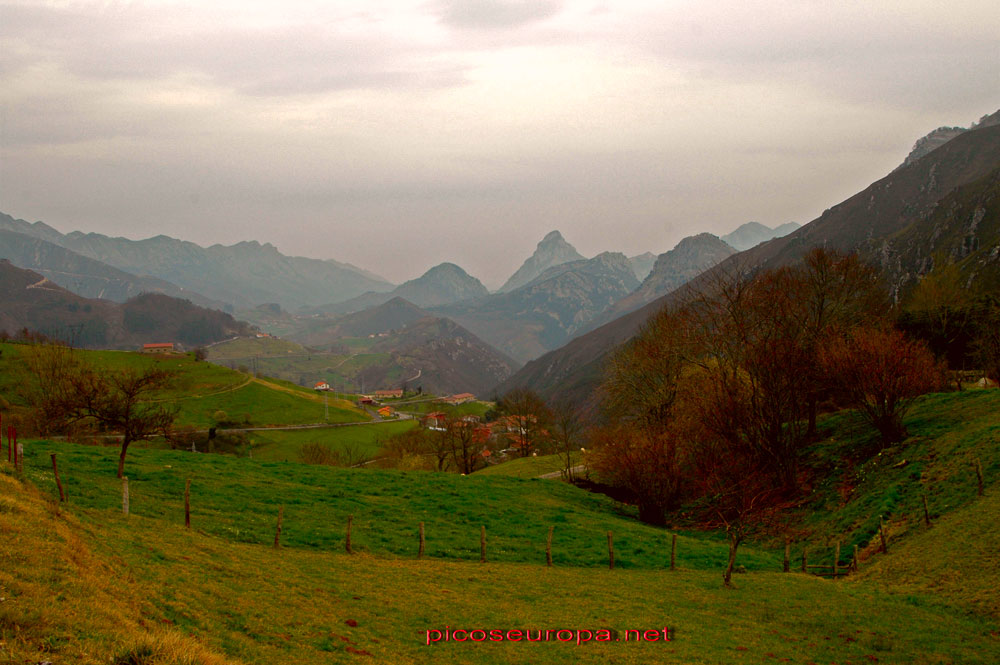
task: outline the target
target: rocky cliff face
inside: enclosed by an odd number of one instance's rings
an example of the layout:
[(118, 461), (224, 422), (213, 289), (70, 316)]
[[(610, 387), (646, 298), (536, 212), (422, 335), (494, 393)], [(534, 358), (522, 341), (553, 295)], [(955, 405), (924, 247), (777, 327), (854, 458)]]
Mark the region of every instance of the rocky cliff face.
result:
[(538, 244), (535, 251), (507, 281), (499, 290), (500, 293), (510, 292), (534, 280), (549, 268), (565, 263), (585, 259), (562, 236), (559, 231), (551, 231)]
[(597, 317), (586, 327), (589, 330), (637, 309), (678, 288), (703, 272), (713, 267), (735, 253), (735, 249), (716, 236), (708, 233), (704, 233), (682, 239), (673, 249), (658, 256), (653, 269), (637, 289), (618, 301), (610, 308)]

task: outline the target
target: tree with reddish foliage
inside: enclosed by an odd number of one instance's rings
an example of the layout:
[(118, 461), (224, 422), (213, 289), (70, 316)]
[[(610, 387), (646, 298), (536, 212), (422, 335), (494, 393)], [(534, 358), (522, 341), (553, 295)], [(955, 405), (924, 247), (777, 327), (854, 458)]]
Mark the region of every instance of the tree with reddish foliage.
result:
[(940, 387), (944, 378), (944, 371), (925, 344), (906, 338), (904, 334), (894, 329), (874, 327), (857, 327), (842, 337), (832, 340), (820, 355), (820, 364), (836, 383), (847, 404), (856, 408), (881, 435), (883, 444), (890, 445), (904, 440), (908, 435), (902, 419), (917, 397)]
[(748, 446), (758, 460), (775, 472), (775, 477), (789, 491), (796, 487), (799, 451), (805, 441), (804, 431), (809, 383), (810, 353), (805, 329), (802, 324), (798, 285), (791, 270), (781, 269), (757, 275), (742, 272), (721, 276), (711, 287), (688, 306), (700, 351), (692, 360), (700, 372), (699, 399), (693, 404), (705, 429), (721, 439)]
[(888, 291), (877, 269), (861, 261), (856, 254), (848, 254), (824, 248), (815, 248), (806, 254), (802, 264), (793, 269), (798, 287), (796, 297), (801, 304), (806, 350), (812, 359), (802, 368), (808, 372), (807, 414), (808, 420), (805, 436), (809, 439), (815, 437), (819, 401), (829, 394), (829, 383), (819, 370), (818, 353), (828, 339), (846, 329), (859, 325), (870, 325), (886, 316), (891, 309)]
[(699, 421), (694, 419), (689, 421), (688, 435), (693, 443), (690, 468), (690, 479), (693, 491), (705, 508), (705, 525), (725, 530), (729, 546), (729, 556), (723, 578), (725, 587), (731, 587), (738, 549), (748, 538), (772, 525), (779, 514), (784, 489), (775, 477), (774, 470), (768, 467), (745, 438), (738, 436), (729, 437), (714, 435), (710, 430), (701, 428)]

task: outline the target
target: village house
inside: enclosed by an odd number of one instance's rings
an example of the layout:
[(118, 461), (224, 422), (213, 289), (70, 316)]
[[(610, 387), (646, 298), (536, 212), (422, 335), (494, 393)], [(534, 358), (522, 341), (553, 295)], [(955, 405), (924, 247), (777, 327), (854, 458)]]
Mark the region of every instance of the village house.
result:
[(384, 399), (401, 398), (403, 395), (403, 389), (393, 389), (389, 390), (375, 390), (375, 399)]
[(324, 381), (320, 381), (315, 384), (313, 388), (318, 391), (329, 391), (330, 387), (328, 383)]
[(171, 353), (175, 350), (173, 343), (148, 343), (143, 345), (141, 351), (143, 353)]
[(460, 393), (443, 398), (439, 401), (451, 405), (458, 405), (473, 401), (476, 399), (474, 394), (468, 393)]

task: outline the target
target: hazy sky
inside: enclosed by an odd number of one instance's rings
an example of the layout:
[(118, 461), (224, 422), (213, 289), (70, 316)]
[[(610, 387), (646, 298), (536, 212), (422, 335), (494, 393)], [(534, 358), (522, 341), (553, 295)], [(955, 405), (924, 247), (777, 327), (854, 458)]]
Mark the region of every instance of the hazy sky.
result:
[(541, 0), (314, 1), (86, 2), (32, 0), (0, 3), (0, 212), (58, 227), (139, 238), (161, 233), (205, 244), (253, 239), (273, 243), (285, 253), (352, 262), (399, 283), (447, 259), (496, 288), (515, 270), (547, 231), (557, 228), (581, 253), (667, 251), (683, 236), (706, 230), (722, 234), (747, 221), (805, 223), (896, 167), (918, 137), (941, 125), (965, 125), (1000, 107), (1000, 13), (994, 0), (734, 1), (609, 2)]

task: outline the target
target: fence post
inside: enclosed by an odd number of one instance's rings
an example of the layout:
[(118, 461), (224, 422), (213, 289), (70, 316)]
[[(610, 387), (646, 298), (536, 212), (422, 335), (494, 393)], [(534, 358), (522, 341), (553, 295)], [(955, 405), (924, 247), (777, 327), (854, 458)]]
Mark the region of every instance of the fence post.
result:
[(280, 537), (282, 532), (283, 510), (283, 506), (280, 506), (277, 521), (275, 536), (273, 546), (274, 549), (278, 549), (280, 546)]
[(613, 535), (612, 531), (608, 531), (607, 534), (608, 545), (609, 559), (609, 569), (612, 570), (614, 569), (614, 554), (613, 539)]
[(124, 515), (129, 515), (130, 510), (129, 497), (129, 491), (128, 478), (123, 476), (122, 481), (123, 481), (122, 488), (122, 509)]
[(23, 445), (19, 443), (15, 443), (15, 466), (18, 472), (23, 471)]
[(676, 550), (677, 538), (676, 534), (672, 534), (671, 545), (670, 570), (673, 571), (675, 570), (676, 556)]
[(190, 492), (191, 480), (189, 477), (186, 481), (184, 497), (185, 509), (185, 527), (189, 529), (191, 524), (190, 519)]
[(883, 516), (880, 515), (880, 527), (879, 531), (881, 540), (882, 552), (887, 554), (887, 542), (884, 527), (884, 523)]
[(349, 555), (353, 553), (352, 548), (352, 532), (353, 514), (348, 516), (345, 544), (346, 551)]
[(424, 522), (419, 522), (419, 542), (418, 559), (422, 559), (424, 554), (425, 546), (425, 537)]
[(486, 529), (485, 525), (481, 525), (481, 536), (480, 540), (481, 552), (481, 557), (480, 559), (481, 563), (485, 563), (487, 559), (486, 558)]
[(836, 543), (835, 550), (833, 566), (833, 578), (836, 579), (839, 574), (840, 543), (838, 540)]
[(931, 522), (929, 517), (929, 513), (926, 495), (922, 495), (923, 506), (924, 510), (925, 525), (929, 527), (931, 526)]
[(853, 547), (853, 555), (852, 564), (853, 572), (857, 572), (859, 569), (858, 545), (855, 544)]
[(976, 459), (975, 467), (977, 478), (977, 496), (983, 496), (983, 481), (982, 468), (981, 463), (979, 458)]
[(60, 498), (60, 502), (66, 502), (65, 495), (59, 474), (57, 464), (57, 457), (56, 453), (51, 453), (51, 458), (54, 474), (55, 479), (57, 486)]
[(783, 572), (787, 573), (790, 572), (790, 539), (786, 537), (785, 542), (784, 556), (783, 565)]
[(554, 526), (550, 526), (548, 532), (546, 547), (546, 562), (548, 567), (552, 567), (552, 555), (551, 551), (552, 545), (552, 541)]
[(805, 546), (803, 546), (802, 557), (801, 568), (801, 572), (805, 573), (808, 572), (807, 567), (807, 554)]

